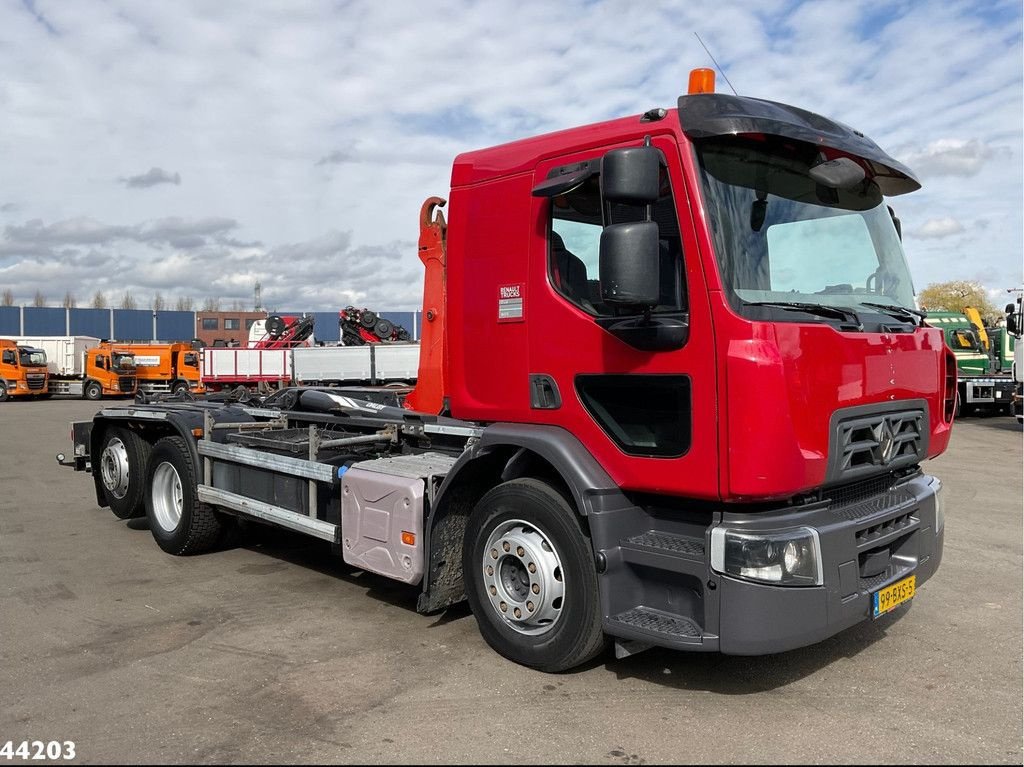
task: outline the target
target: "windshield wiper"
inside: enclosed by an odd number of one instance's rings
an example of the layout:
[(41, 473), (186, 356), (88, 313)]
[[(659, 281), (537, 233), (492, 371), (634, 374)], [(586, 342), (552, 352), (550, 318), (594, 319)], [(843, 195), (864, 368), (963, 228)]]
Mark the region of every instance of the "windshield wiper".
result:
[(828, 305), (802, 302), (784, 302), (764, 301), (762, 302), (743, 302), (748, 306), (760, 306), (781, 308), (785, 310), (802, 312), (842, 320), (853, 324), (857, 330), (864, 330), (858, 315), (853, 309)]
[(927, 316), (925, 312), (897, 305), (868, 302), (860, 302), (862, 305), (882, 310), (889, 314), (899, 319), (904, 319), (913, 323), (915, 318), (919, 321), (919, 324), (923, 324)]

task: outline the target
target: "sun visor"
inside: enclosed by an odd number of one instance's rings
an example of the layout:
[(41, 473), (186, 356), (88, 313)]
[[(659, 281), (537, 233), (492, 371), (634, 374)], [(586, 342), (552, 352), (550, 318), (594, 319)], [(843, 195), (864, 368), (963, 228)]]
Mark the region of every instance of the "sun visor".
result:
[(590, 160), (552, 169), (545, 180), (537, 184), (532, 191), (532, 197), (553, 197), (567, 193), (578, 187), (600, 171), (600, 160)]
[(760, 134), (779, 136), (833, 149), (865, 160), (881, 192), (888, 197), (915, 191), (922, 186), (911, 170), (891, 157), (862, 133), (840, 123), (805, 110), (772, 101), (721, 94), (700, 94), (679, 97), (678, 114), (683, 132), (692, 139), (731, 135)]

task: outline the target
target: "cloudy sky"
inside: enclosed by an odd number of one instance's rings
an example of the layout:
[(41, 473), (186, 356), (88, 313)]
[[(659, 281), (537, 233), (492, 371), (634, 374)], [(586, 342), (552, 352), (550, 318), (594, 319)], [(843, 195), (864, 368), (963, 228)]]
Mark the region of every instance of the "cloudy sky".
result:
[(525, 136), (675, 104), (691, 68), (711, 63), (692, 33), (699, 32), (740, 94), (792, 103), (854, 125), (919, 173), (925, 189), (895, 201), (916, 286), (952, 279), (979, 279), (998, 302), (1022, 280), (1022, 26), (1020, 0), (907, 0), (607, 1), (566, 2), (436, 0), (428, 4), (378, 0), (342, 2), (0, 0), (0, 286), (27, 304), (38, 289), (56, 306), (70, 289), (82, 306), (100, 289), (116, 304), (126, 289), (145, 307), (157, 292), (172, 304), (180, 296), (250, 304), (257, 279), (270, 308), (331, 310), (352, 303), (380, 309), (411, 309), (419, 305), (422, 271), (415, 254), (418, 206), (430, 194), (446, 195), (456, 153)]

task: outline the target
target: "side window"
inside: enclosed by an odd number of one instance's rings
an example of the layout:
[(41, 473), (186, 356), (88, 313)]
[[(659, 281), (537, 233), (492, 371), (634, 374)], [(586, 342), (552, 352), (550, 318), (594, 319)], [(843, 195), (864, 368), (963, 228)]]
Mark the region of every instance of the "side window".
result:
[[(574, 190), (551, 198), (548, 243), (548, 267), (550, 281), (556, 291), (566, 299), (592, 315), (607, 316), (617, 313), (602, 302), (599, 278), (599, 244), (603, 226), (599, 174), (594, 174)], [(661, 255), (660, 275), (661, 297), (655, 312), (684, 312), (687, 306), (683, 273), (682, 246), (672, 191), (665, 173), (663, 180), (661, 197), (653, 207), (653, 220), (658, 223)], [(638, 208), (612, 205), (609, 223), (619, 223), (637, 219)]]
[(187, 366), (194, 367), (198, 366), (198, 355), (194, 353), (187, 353), (184, 357), (184, 364)]
[(14, 350), (4, 350), (2, 356), (2, 362), (5, 364), (16, 365), (16, 358)]
[(107, 365), (106, 364), (106, 357), (99, 354), (96, 358), (96, 367), (100, 369), (106, 369)]

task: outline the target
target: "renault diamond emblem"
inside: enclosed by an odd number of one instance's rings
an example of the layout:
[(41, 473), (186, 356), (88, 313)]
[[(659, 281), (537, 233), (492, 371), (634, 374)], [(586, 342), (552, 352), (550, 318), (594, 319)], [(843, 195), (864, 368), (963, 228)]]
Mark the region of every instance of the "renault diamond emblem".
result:
[(897, 443), (892, 430), (892, 425), (886, 420), (882, 426), (880, 441), (882, 465), (888, 465), (894, 457), (897, 447)]

